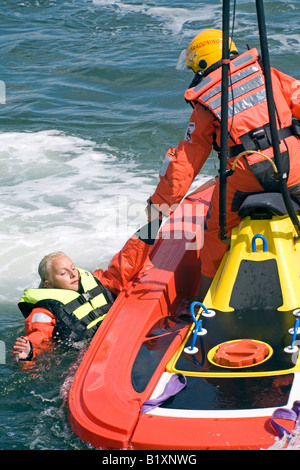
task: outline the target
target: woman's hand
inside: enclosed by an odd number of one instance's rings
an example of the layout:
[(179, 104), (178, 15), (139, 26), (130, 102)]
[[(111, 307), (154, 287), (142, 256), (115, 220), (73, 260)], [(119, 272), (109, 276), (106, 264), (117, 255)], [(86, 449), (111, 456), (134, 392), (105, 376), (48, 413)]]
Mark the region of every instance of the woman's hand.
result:
[(14, 345), (12, 350), (12, 354), (15, 358), (17, 360), (26, 360), (28, 357), (31, 351), (31, 345), (30, 341), (26, 338), (22, 336), (17, 338)]

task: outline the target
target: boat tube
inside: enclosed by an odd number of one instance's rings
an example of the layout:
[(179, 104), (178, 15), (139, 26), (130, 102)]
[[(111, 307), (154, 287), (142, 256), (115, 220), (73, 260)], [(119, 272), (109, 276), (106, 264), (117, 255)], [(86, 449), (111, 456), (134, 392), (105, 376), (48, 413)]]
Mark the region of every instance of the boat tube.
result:
[[(274, 413), (278, 408), (291, 409), (300, 394), (300, 382), (298, 352), (300, 301), (300, 246), (280, 193), (265, 193), (249, 196), (240, 208), (241, 222), (233, 231), (228, 249), (203, 304), (196, 300), (199, 282), (203, 219), (208, 207), (213, 187), (208, 185), (186, 198), (163, 227), (151, 253), (153, 267), (135, 279), (127, 291), (121, 293), (93, 339), (76, 374), (69, 394), (69, 414), (71, 427), (81, 439), (103, 449), (254, 449), (268, 448), (275, 442), (276, 432)], [(295, 210), (299, 210), (298, 204), (293, 202)]]

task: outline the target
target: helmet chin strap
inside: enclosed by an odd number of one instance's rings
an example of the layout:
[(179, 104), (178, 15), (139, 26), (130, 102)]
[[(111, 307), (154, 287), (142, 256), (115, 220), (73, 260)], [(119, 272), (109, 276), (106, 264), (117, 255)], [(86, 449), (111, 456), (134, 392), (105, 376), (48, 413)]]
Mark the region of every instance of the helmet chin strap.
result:
[[(221, 60), (212, 65), (204, 71), (200, 70), (196, 72), (194, 77), (189, 87), (190, 88), (194, 87), (200, 83), (202, 79), (217, 69), (222, 65), (222, 58)], [(231, 51), (229, 57), (229, 61), (238, 56), (238, 52), (234, 51)]]
[(200, 71), (197, 71), (195, 74), (193, 79), (189, 86), (189, 88), (192, 88), (198, 85), (204, 77), (204, 72)]

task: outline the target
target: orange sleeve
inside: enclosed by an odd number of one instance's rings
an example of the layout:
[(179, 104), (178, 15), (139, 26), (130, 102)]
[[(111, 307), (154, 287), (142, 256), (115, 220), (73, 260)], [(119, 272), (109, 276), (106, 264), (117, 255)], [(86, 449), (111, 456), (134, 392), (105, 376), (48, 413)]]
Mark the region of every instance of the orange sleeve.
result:
[(213, 116), (200, 105), (196, 105), (192, 113), (184, 139), (179, 142), (178, 148), (170, 148), (166, 155), (161, 168), (159, 176), (160, 180), (153, 195), (150, 198), (152, 203), (165, 215), (172, 213), (176, 205), (179, 204), (188, 191), (194, 179), (200, 171), (212, 149), (212, 136), (215, 131), (216, 122)]
[(126, 243), (122, 249), (114, 256), (108, 266), (107, 270), (98, 269), (93, 273), (101, 282), (105, 286), (112, 292), (117, 295), (122, 291), (127, 284), (139, 271), (149, 269), (152, 265), (149, 259), (149, 254), (152, 246), (142, 241), (134, 234)]
[(294, 117), (300, 120), (300, 82), (294, 78), (275, 69), (272, 69), (272, 72), (276, 75), (280, 82), (286, 100), (291, 110)]
[(47, 346), (47, 340), (51, 340), (56, 321), (54, 315), (48, 310), (44, 308), (34, 308), (25, 321), (25, 330), (26, 338), (31, 342), (33, 350), (33, 358), (42, 352)]

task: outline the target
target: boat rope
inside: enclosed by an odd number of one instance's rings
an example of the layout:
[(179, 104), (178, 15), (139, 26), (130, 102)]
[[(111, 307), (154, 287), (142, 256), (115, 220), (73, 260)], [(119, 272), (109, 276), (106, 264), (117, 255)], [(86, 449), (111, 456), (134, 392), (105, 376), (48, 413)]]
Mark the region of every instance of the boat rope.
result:
[(246, 150), (238, 154), (233, 163), (230, 171), (234, 173), (235, 169), (237, 163), (240, 158), (246, 155), (250, 155), (255, 154), (259, 155), (263, 157), (269, 161), (273, 167), (274, 170), (275, 178), (277, 178), (278, 172), (278, 170), (276, 165), (272, 158), (268, 157), (268, 156), (261, 152), (252, 150)]
[(292, 338), (291, 347), (293, 349), (294, 349), (296, 337), (297, 337), (298, 331), (300, 320), (299, 318), (296, 318), (294, 325), (294, 330)]
[(289, 353), (293, 353), (298, 351), (298, 347), (295, 343), (298, 332), (299, 327), (300, 319), (299, 317), (297, 317), (294, 324), (294, 328), (292, 330), (292, 337), (291, 344), (285, 348), (284, 347), (284, 351)]
[(270, 61), (269, 55), (267, 34), (263, 0), (256, 0), (256, 8), (260, 41), (263, 70), (265, 82), (266, 94), (270, 128), (270, 132), (275, 162), (278, 170), (277, 178), (279, 186), (287, 211), (292, 222), (297, 235), (294, 240), (300, 239), (300, 223), (292, 202), (291, 196), (288, 189), (287, 183), (288, 175), (283, 171), (282, 156), (277, 128), (277, 121), (275, 99), (274, 101)]
[(188, 353), (189, 354), (194, 354), (199, 351), (198, 350), (198, 349), (195, 345), (198, 335), (203, 335), (207, 333), (206, 329), (202, 328), (202, 321), (201, 319), (197, 320), (195, 313), (195, 307), (197, 306), (202, 307), (208, 317), (210, 314), (206, 307), (202, 303), (198, 301), (194, 301), (191, 305), (190, 310), (191, 315), (193, 319), (195, 326), (191, 346), (189, 347), (184, 348), (184, 352)]

